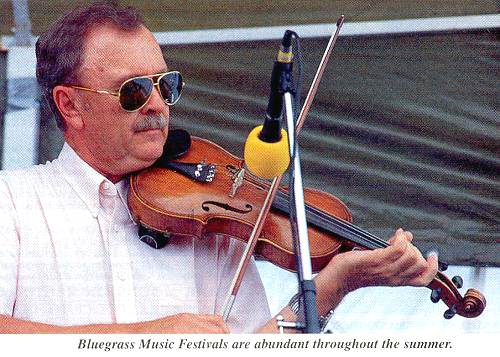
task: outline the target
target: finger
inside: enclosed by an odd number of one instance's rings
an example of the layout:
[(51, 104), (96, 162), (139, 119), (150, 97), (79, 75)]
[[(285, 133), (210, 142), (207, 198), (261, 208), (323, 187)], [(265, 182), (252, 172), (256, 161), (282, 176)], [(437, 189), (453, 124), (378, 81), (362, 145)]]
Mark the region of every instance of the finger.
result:
[(410, 281), (410, 284), (414, 286), (425, 286), (429, 284), (433, 280), (437, 273), (438, 269), (438, 258), (437, 254), (429, 254), (426, 260), (427, 266), (425, 270), (421, 274)]
[(423, 258), (418, 250), (413, 254), (413, 256), (406, 259), (403, 264), (404, 264), (399, 271), (400, 271), (400, 276), (404, 281), (409, 281), (420, 276), (426, 272), (428, 268), (428, 262)]
[(397, 284), (405, 284), (410, 280), (418, 276), (427, 269), (427, 263), (423, 257), (418, 249), (410, 243), (404, 238), (398, 238), (406, 244), (406, 248), (403, 254), (388, 267), (394, 275), (394, 282), (397, 282)]
[(438, 265), (439, 258), (438, 260), (439, 255), (437, 251), (433, 250), (432, 250), (428, 252), (426, 256), (427, 256), (426, 260), (429, 261), (429, 258), (433, 258), (430, 260), (435, 260), (437, 265)]
[(413, 240), (413, 235), (410, 231), (405, 231), (404, 233), (405, 237), (409, 243), (410, 242)]
[(389, 262), (394, 263), (403, 257), (407, 250), (410, 245), (404, 236), (401, 230), (399, 233), (395, 235), (392, 243), (389, 247), (384, 249), (387, 255), (386, 259)]
[(393, 235), (388, 241), (388, 243), (392, 245), (394, 242), (395, 238), (403, 232), (403, 229), (402, 228), (398, 228)]
[(439, 259), (438, 261), (438, 256), (437, 252), (431, 252), (428, 256), (426, 260), (429, 266), (430, 271), (429, 274), (430, 276), (431, 274), (431, 280), (435, 277), (437, 273), (439, 268), (439, 263), (438, 265)]
[(215, 315), (209, 315), (210, 322), (222, 332), (225, 333), (230, 333), (229, 329), (222, 317), (223, 316)]
[(212, 315), (202, 315), (186, 314), (182, 316), (184, 316), (189, 320), (192, 325), (191, 329), (188, 327), (190, 323), (184, 323), (190, 332), (203, 333), (229, 333), (229, 329), (220, 316)]
[(229, 334), (230, 332), (229, 328), (228, 327), (222, 319), (223, 318), (221, 318), (217, 325), (221, 329), (222, 333)]

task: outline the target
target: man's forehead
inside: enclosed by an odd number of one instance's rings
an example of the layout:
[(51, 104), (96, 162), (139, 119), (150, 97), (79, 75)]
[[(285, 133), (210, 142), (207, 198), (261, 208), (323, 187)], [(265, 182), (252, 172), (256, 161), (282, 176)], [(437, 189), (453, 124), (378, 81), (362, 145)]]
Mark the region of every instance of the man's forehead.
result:
[(81, 70), (98, 77), (105, 76), (106, 82), (119, 85), (125, 80), (132, 77), (160, 73), (167, 71), (167, 67), (160, 48), (156, 41), (150, 32), (144, 27), (137, 30), (125, 31), (109, 26), (102, 28), (97, 28), (90, 31), (85, 42), (83, 60)]
[(110, 82), (111, 88), (117, 88), (125, 81), (132, 78), (137, 77), (149, 75), (151, 75), (163, 73), (168, 71), (167, 67), (163, 67), (162, 69), (156, 71), (145, 73), (147, 72), (127, 72), (126, 70), (122, 71), (115, 71), (114, 76), (116, 78), (110, 78)]

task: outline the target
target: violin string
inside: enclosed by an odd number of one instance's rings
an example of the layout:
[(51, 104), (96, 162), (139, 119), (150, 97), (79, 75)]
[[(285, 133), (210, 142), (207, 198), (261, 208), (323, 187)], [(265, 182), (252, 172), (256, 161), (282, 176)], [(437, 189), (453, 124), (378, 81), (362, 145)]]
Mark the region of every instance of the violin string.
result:
[[(364, 245), (368, 248), (374, 249), (387, 247), (389, 244), (385, 241), (366, 231), (350, 223), (327, 214), (311, 206), (306, 204), (306, 211), (318, 221), (317, 224), (320, 228), (326, 229), (331, 231), (333, 226), (342, 231), (340, 234), (344, 233), (355, 238), (344, 237), (352, 240), (357, 243)], [(278, 191), (278, 196), (284, 199), (288, 196), (284, 193)]]
[[(351, 223), (330, 215), (307, 204), (306, 205), (306, 211), (318, 221), (317, 225), (321, 228), (332, 231), (331, 225), (342, 231), (337, 234), (342, 235), (343, 232), (352, 238), (345, 237), (368, 248), (374, 249), (387, 247), (389, 244), (371, 233), (362, 229)], [(281, 191), (277, 191), (277, 198), (286, 199), (288, 202), (289, 195)], [(253, 178), (258, 179), (255, 181), (260, 181), (258, 177), (252, 177), (255, 175), (249, 175)], [(263, 181), (258, 183), (264, 183)]]
[(371, 238), (363, 235), (358, 232), (353, 231), (350, 227), (342, 224), (341, 221), (333, 221), (329, 219), (325, 219), (324, 217), (318, 216), (314, 213), (311, 213), (319, 220), (328, 225), (328, 229), (336, 233), (340, 236), (369, 249), (374, 249), (382, 247)]
[(331, 222), (341, 226), (353, 232), (364, 236), (368, 239), (379, 245), (383, 247), (389, 246), (387, 242), (379, 238), (373, 234), (351, 223), (328, 214), (314, 207), (309, 206), (311, 213), (321, 216), (327, 222)]
[(316, 209), (310, 206), (310, 209), (306, 208), (311, 214), (315, 216), (322, 221), (329, 225), (332, 225), (344, 230), (353, 235), (353, 236), (373, 245), (369, 246), (367, 243), (367, 248), (375, 249), (376, 248), (383, 248), (389, 245), (388, 243), (368, 232), (363, 230), (356, 226), (350, 223), (316, 210)]

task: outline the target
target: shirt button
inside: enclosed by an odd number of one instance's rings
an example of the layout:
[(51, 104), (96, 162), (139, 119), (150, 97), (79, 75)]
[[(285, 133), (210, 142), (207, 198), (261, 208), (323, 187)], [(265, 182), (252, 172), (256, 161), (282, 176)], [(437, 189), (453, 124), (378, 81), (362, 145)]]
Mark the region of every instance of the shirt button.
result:
[(108, 196), (112, 196), (116, 195), (117, 191), (115, 186), (110, 182), (106, 180), (103, 180), (99, 186), (99, 190), (100, 194)]
[(119, 225), (115, 224), (113, 227), (114, 232), (119, 232), (120, 228)]

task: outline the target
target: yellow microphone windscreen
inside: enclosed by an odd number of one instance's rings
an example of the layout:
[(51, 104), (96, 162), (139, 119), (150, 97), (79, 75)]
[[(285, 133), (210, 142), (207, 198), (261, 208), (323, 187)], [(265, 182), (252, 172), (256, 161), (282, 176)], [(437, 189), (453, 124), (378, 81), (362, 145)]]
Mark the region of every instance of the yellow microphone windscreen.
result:
[(269, 179), (282, 175), (287, 169), (290, 161), (287, 132), (283, 129), (281, 131), (282, 138), (277, 143), (268, 143), (261, 140), (258, 136), (263, 128), (262, 125), (253, 129), (248, 136), (245, 144), (244, 153), (245, 162), (249, 170), (258, 177)]

